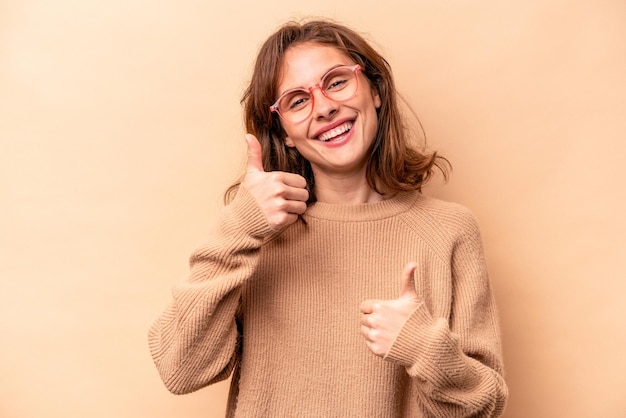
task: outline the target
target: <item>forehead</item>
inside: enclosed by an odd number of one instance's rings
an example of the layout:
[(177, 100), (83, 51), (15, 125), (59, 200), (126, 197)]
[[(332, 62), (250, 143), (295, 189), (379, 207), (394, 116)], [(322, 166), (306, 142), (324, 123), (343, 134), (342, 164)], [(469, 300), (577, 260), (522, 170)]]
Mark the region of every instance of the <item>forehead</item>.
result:
[(352, 65), (356, 63), (347, 55), (342, 51), (335, 47), (322, 45), (311, 43), (304, 43), (289, 48), (283, 57), (282, 64), (280, 68), (280, 75), (278, 79), (278, 91), (284, 91), (292, 88), (307, 87), (317, 83), (324, 74), (330, 69), (339, 65)]

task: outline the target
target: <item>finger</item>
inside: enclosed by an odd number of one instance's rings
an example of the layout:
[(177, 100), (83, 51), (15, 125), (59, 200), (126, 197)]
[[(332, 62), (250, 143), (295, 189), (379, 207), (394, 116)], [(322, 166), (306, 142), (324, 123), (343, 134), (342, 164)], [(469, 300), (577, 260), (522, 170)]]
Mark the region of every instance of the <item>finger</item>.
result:
[(271, 227), (276, 230), (279, 230), (292, 224), (297, 221), (299, 215), (295, 214), (289, 213), (284, 212), (272, 217), (268, 217), (268, 221)]
[(293, 214), (300, 215), (304, 213), (306, 211), (307, 207), (306, 203), (302, 201), (291, 200), (289, 201), (285, 201), (282, 207), (282, 211), (283, 210), (288, 214)]
[(409, 298), (413, 298), (417, 297), (417, 293), (415, 285), (414, 272), (418, 265), (414, 262), (409, 262), (405, 267), (402, 273), (400, 298), (408, 297)]
[(378, 356), (383, 357), (386, 355), (386, 351), (383, 350), (380, 345), (375, 342), (369, 341), (366, 340), (366, 344), (368, 348), (369, 348), (371, 352)]
[(374, 300), (366, 300), (362, 302), (361, 303), (359, 309), (364, 314), (369, 314), (373, 312)]
[(309, 193), (307, 189), (295, 187), (288, 187), (285, 189), (284, 198), (289, 201), (306, 202), (309, 198)]
[(307, 182), (305, 178), (303, 176), (293, 173), (283, 172), (282, 175), (283, 176), (282, 181), (287, 185), (293, 187), (301, 188), (305, 188), (307, 186)]
[(361, 333), (364, 338), (368, 341), (373, 341), (371, 337), (370, 329), (368, 327), (361, 325), (360, 330)]
[(262, 160), (262, 149), (259, 141), (254, 135), (250, 134), (246, 134), (245, 139), (247, 144), (248, 154), (248, 158), (247, 167), (248, 171), (264, 171)]
[(365, 314), (361, 316), (360, 324), (363, 326), (367, 327), (369, 329), (374, 327), (375, 326), (375, 322), (371, 314)]

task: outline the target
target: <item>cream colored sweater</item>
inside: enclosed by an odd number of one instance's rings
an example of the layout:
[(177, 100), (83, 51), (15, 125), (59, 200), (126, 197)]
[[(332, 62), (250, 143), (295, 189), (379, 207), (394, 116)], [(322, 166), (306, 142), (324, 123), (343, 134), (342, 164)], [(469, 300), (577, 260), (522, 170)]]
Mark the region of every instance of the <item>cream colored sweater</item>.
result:
[[(401, 193), (386, 201), (360, 205), (311, 204), (304, 216), (306, 223), (299, 221), (280, 232), (272, 231), (249, 192), (242, 186), (233, 202), (223, 210), (219, 224), (208, 242), (192, 255), (190, 277), (173, 287), (173, 300), (148, 331), (151, 354), (167, 388), (176, 394), (188, 393), (233, 375), (227, 415), (231, 417), (495, 417), (501, 413), (508, 393), (503, 375), (498, 318), (488, 277), (479, 230), (474, 216), (464, 207), (430, 198), (415, 192)], [(399, 296), (401, 271), (408, 261), (416, 261), (419, 266), (415, 273), (417, 291), (424, 301), (412, 314), (385, 359), (370, 353), (359, 330), (359, 304), (366, 299), (393, 299)]]

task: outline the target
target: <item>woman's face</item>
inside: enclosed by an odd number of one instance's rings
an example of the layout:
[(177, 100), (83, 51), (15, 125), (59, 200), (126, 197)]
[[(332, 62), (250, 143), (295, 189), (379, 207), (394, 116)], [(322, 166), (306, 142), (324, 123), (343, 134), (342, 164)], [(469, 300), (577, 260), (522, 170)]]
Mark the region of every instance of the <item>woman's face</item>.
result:
[[(358, 70), (358, 90), (353, 97), (340, 103), (335, 102), (324, 96), (318, 87), (312, 90), (314, 104), (311, 115), (302, 122), (294, 123), (281, 119), (281, 123), (286, 133), (285, 145), (298, 148), (299, 153), (311, 163), (315, 175), (340, 176), (359, 174), (365, 175), (365, 169), (370, 147), (376, 134), (378, 125), (377, 110), (382, 103), (377, 91), (371, 87), (366, 77)], [(308, 43), (291, 47), (285, 53), (276, 97), (293, 88), (308, 88), (317, 84), (330, 69), (339, 66), (356, 64), (349, 57), (334, 47)]]

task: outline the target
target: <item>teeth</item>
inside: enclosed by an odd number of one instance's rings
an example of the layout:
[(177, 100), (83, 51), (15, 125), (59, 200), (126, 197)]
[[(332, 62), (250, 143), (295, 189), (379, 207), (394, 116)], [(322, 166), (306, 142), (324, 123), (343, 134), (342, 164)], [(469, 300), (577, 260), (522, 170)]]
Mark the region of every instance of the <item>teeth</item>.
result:
[(328, 142), (329, 140), (346, 132), (350, 130), (352, 126), (352, 122), (348, 122), (341, 125), (326, 132), (319, 136), (319, 140), (324, 142)]

